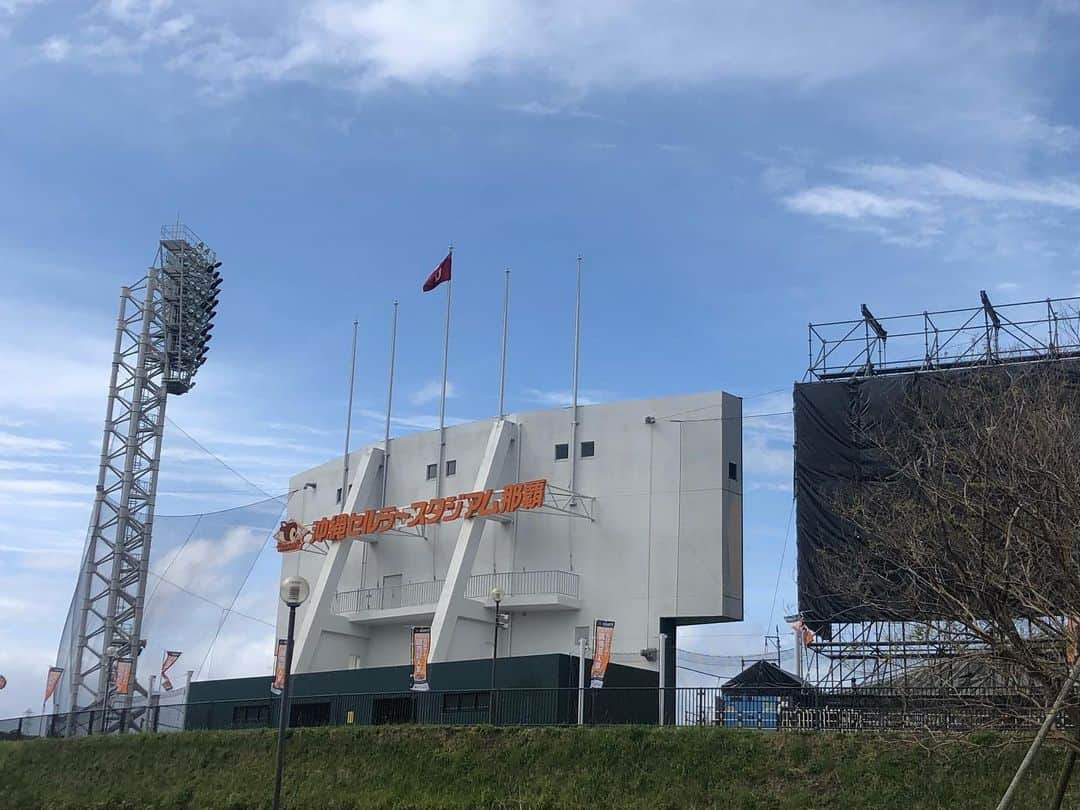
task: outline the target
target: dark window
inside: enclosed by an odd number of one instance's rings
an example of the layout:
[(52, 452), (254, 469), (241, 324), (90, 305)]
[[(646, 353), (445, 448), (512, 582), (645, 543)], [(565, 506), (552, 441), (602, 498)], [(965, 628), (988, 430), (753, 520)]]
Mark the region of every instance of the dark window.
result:
[(456, 460), (448, 460), (446, 463), (446, 475), (451, 476), (456, 474)]
[(438, 467), (437, 463), (427, 465), (426, 474), (427, 480), (432, 480), (436, 479), (438, 472)]
[(569, 458), (569, 445), (566, 443), (559, 443), (555, 445), (555, 452), (554, 456), (555, 460), (565, 460)]
[(443, 712), (476, 711), (487, 710), (489, 703), (489, 692), (454, 693), (446, 693), (443, 697)]
[(734, 480), (738, 480), (738, 468), (737, 464), (733, 462), (729, 462), (728, 467), (728, 475), (729, 479)]
[(583, 441), (581, 444), (581, 458), (592, 457), (595, 455), (595, 445), (594, 441)]
[(341, 503), (342, 501), (342, 488), (338, 487), (336, 493), (336, 503)]
[(330, 722), (331, 703), (326, 702), (320, 703), (302, 703), (290, 705), (290, 725), (296, 727), (326, 725)]
[(233, 709), (233, 726), (259, 725), (265, 725), (269, 724), (270, 718), (270, 706), (267, 704), (260, 704), (256, 705), (249, 705), (235, 706)]

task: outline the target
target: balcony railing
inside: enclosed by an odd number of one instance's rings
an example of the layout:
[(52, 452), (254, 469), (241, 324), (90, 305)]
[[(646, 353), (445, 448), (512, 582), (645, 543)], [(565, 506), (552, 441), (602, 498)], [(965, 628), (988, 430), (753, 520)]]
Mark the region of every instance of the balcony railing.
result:
[(443, 580), (430, 580), (405, 585), (363, 589), (336, 593), (331, 612), (338, 614), (344, 614), (432, 605), (438, 602), (443, 584)]
[(468, 598), (488, 598), (492, 590), (497, 586), (508, 596), (520, 596), (544, 594), (556, 594), (576, 599), (579, 598), (579, 578), (577, 574), (561, 571), (521, 571), (486, 574), (471, 576), (465, 593)]
[[(466, 598), (487, 600), (492, 589), (499, 586), (507, 597), (554, 594), (574, 599), (580, 598), (579, 575), (562, 571), (519, 571), (476, 575), (470, 577), (466, 589)], [(348, 614), (434, 605), (438, 602), (444, 582), (443, 580), (433, 580), (402, 585), (337, 592), (331, 609), (334, 614)]]

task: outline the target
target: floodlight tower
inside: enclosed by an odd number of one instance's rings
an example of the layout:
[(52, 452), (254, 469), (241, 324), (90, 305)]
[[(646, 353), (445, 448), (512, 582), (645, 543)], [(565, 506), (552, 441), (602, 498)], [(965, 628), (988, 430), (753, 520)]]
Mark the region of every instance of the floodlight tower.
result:
[[(187, 393), (194, 385), (194, 376), (206, 360), (221, 281), (218, 257), (194, 233), (180, 223), (163, 227), (154, 264), (136, 285), (122, 288), (99, 471), (83, 565), (77, 585), (74, 644), (67, 701), (69, 711), (112, 708), (110, 729), (123, 731), (134, 726), (139, 711), (130, 711), (134, 695), (147, 693), (136, 677), (138, 655), (145, 643), (141, 636), (144, 602), (167, 396)], [(110, 668), (105, 651), (113, 647), (116, 661), (130, 661), (132, 674), (127, 694), (109, 694)]]

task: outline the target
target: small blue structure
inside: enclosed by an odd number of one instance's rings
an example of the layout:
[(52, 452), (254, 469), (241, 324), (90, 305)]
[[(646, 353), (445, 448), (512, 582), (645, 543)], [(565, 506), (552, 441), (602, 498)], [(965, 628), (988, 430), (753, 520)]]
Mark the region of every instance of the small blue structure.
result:
[(779, 728), (781, 714), (800, 705), (808, 698), (812, 688), (805, 680), (783, 670), (775, 664), (763, 660), (755, 663), (722, 685), (717, 711), (725, 727), (769, 729)]

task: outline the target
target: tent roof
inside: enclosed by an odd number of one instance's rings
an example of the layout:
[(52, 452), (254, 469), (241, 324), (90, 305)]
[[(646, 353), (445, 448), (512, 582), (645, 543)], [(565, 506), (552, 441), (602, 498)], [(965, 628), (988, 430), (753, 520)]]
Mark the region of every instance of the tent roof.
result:
[(784, 690), (808, 688), (810, 684), (806, 681), (791, 673), (786, 672), (776, 665), (768, 661), (760, 660), (729, 680), (720, 687), (726, 691), (734, 690), (752, 692), (757, 692), (780, 689)]

